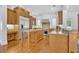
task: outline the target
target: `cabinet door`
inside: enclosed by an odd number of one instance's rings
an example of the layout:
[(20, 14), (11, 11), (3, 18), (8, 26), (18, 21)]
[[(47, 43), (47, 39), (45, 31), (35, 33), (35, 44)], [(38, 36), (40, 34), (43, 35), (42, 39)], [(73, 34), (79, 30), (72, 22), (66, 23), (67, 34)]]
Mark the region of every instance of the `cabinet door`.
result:
[(49, 38), (49, 40), (50, 52), (55, 52), (56, 48), (56, 44), (55, 39), (56, 41), (56, 35), (50, 35)]
[(49, 42), (50, 46), (50, 52), (59, 53), (69, 52), (68, 51), (68, 41), (67, 36), (61, 35), (50, 35), (49, 39), (50, 37), (49, 41), (50, 40)]
[(69, 34), (69, 52), (72, 53), (76, 52), (76, 46), (77, 36), (78, 36), (77, 32), (73, 32)]
[(63, 24), (63, 11), (58, 11), (58, 24)]
[(15, 11), (8, 9), (7, 12), (7, 24), (16, 24), (17, 22), (16, 14)]
[(57, 45), (56, 49), (57, 47), (57, 52), (64, 53), (64, 52), (68, 52), (68, 37), (65, 35), (59, 35), (55, 36), (57, 37), (56, 43)]

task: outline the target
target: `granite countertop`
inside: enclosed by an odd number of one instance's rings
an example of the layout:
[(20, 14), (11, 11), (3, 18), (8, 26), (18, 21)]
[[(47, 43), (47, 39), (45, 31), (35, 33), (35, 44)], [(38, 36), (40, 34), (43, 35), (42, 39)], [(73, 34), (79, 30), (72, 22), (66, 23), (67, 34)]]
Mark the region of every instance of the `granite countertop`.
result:
[(19, 30), (10, 29), (8, 30), (7, 31), (8, 34), (17, 33), (18, 31)]
[(57, 35), (68, 35), (68, 32), (59, 32), (53, 31), (48, 34), (50, 35), (54, 35), (52, 34)]
[(68, 35), (68, 33), (70, 33), (79, 32), (76, 30), (72, 30), (70, 31), (65, 31), (61, 33), (54, 31), (49, 32), (49, 34), (55, 34), (64, 35)]
[(23, 32), (30, 32), (42, 30), (43, 29), (24, 29)]

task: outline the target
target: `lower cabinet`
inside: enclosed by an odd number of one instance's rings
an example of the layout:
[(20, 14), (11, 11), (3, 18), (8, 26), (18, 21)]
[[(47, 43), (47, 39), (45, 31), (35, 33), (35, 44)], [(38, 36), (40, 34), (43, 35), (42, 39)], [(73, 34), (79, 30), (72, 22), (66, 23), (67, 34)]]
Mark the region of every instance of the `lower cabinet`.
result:
[(17, 32), (9, 32), (8, 31), (7, 36), (8, 41), (15, 40), (16, 40), (16, 38)]
[(70, 32), (69, 35), (69, 53), (73, 53), (77, 52), (77, 44), (78, 32)]
[(50, 34), (49, 36), (49, 40), (50, 52), (53, 53), (67, 53), (68, 51), (68, 36), (63, 34)]
[(30, 38), (29, 41), (29, 52), (37, 53), (41, 52), (42, 53), (75, 53), (77, 50), (77, 42), (78, 32), (70, 32), (68, 36), (68, 34), (49, 34), (48, 36), (44, 35), (43, 35), (42, 31), (35, 31), (34, 33), (34, 31), (30, 33), (29, 38)]
[(33, 31), (29, 33), (29, 46), (30, 52), (35, 52), (33, 53), (40, 52), (40, 43), (42, 39), (42, 34), (43, 36), (42, 31), (43, 30), (35, 30), (37, 31)]

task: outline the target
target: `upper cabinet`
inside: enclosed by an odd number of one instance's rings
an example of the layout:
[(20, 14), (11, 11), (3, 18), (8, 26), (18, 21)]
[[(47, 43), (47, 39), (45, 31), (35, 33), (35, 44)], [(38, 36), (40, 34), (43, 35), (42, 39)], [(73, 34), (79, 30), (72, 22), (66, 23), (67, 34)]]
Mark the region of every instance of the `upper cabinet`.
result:
[(24, 9), (20, 7), (16, 7), (15, 6), (14, 11), (16, 11), (16, 16), (17, 14), (16, 18), (17, 16), (17, 22), (19, 25), (20, 17), (21, 16), (28, 18), (29, 16), (29, 12)]
[(21, 16), (28, 17), (30, 14), (30, 12), (20, 7), (18, 7), (14, 8), (15, 12), (16, 10), (17, 16)]
[(16, 13), (14, 10), (8, 9), (7, 10), (7, 24), (17, 24), (17, 20)]
[(61, 25), (63, 24), (63, 11), (58, 11), (58, 24)]
[(28, 19), (30, 23), (30, 28), (33, 27), (31, 26), (36, 24), (36, 18), (35, 18), (29, 14), (31, 13), (25, 9), (20, 7), (17, 7), (13, 9), (9, 9), (8, 7), (7, 12), (7, 23), (10, 24), (19, 24), (20, 18), (20, 16), (22, 16), (26, 18), (28, 18)]
[(24, 16), (24, 17), (28, 18), (28, 19), (30, 23), (30, 27), (31, 29), (32, 25), (36, 24), (36, 18), (35, 18), (32, 16), (31, 16), (29, 11), (24, 9), (25, 8), (17, 7), (13, 9), (16, 11), (18, 22), (19, 24), (19, 20), (20, 16)]
[(35, 18), (31, 16), (28, 18), (30, 18), (31, 24), (34, 24), (32, 25), (36, 24), (36, 18)]

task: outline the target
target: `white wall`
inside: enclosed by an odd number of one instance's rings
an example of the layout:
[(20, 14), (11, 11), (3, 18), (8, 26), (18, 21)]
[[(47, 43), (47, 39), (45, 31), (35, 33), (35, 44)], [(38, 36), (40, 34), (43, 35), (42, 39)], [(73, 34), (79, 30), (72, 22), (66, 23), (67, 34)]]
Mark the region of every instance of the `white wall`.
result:
[[(57, 22), (53, 24), (53, 21), (52, 23), (53, 18), (56, 18), (57, 21), (57, 17), (55, 16), (58, 16), (54, 13), (51, 14), (44, 14), (38, 17), (36, 17), (36, 20), (41, 20), (41, 22), (44, 22), (49, 21), (50, 23), (50, 28), (54, 28), (56, 26)], [(54, 26), (54, 24), (55, 24), (55, 25)]]
[(2, 24), (1, 26), (0, 24), (1, 29), (0, 27), (0, 44), (2, 45), (6, 45), (7, 43), (7, 25), (6, 27), (7, 23), (7, 7), (5, 6), (0, 6), (0, 21)]
[(63, 24), (66, 29), (67, 25), (66, 21), (69, 19), (71, 19), (72, 23), (72, 27), (71, 25), (72, 29), (73, 30), (77, 30), (78, 28), (78, 20), (77, 13), (72, 11), (63, 10)]
[[(69, 18), (72, 22), (72, 26), (71, 24), (72, 27), (72, 30), (77, 30), (78, 28), (78, 20), (77, 13), (73, 11), (63, 10), (63, 25), (65, 29), (67, 27), (67, 23), (66, 23)], [(57, 13), (52, 14), (54, 13), (50, 14), (45, 14), (40, 16), (35, 19), (39, 20), (38, 19), (42, 21), (48, 21), (44, 19), (48, 19), (49, 22), (50, 20), (50, 26), (51, 28), (55, 28), (56, 24), (57, 25), (58, 21), (56, 21), (56, 23), (54, 26), (52, 21), (54, 17), (55, 18), (57, 19), (55, 20), (59, 20), (58, 19)]]

